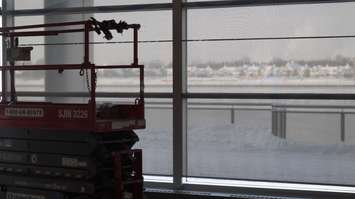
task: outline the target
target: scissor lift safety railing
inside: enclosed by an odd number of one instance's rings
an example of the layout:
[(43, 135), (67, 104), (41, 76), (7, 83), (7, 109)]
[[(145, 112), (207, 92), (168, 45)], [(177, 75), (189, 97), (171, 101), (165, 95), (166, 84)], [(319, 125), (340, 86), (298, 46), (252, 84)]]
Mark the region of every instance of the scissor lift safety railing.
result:
[[(8, 64), (1, 66), (2, 76), (2, 91), (0, 107), (0, 127), (34, 128), (55, 129), (65, 129), (98, 132), (107, 132), (145, 128), (144, 109), (144, 66), (138, 63), (138, 32), (140, 28), (140, 24), (128, 24), (124, 22), (117, 23), (113, 20), (109, 21), (98, 22), (93, 20), (62, 23), (57, 23), (9, 27), (0, 29), (1, 35), (7, 38), (9, 42), (8, 51), (17, 51), (17, 56), (21, 53), (28, 57), (28, 52), (23, 52), (20, 46), (18, 47), (18, 38), (23, 37), (57, 36), (62, 34), (73, 33), (84, 33), (84, 55), (83, 62), (79, 64), (72, 64), (16, 65), (15, 60), (8, 59)], [(28, 71), (30, 70), (57, 70), (59, 74), (66, 70), (80, 70), (80, 75), (84, 75), (85, 70), (90, 71), (89, 86), (90, 97), (87, 104), (74, 104), (43, 102), (25, 102), (17, 101), (16, 97), (15, 82), (15, 71)], [(139, 69), (140, 94), (133, 104), (121, 104), (102, 107), (98, 108), (96, 102), (96, 89), (97, 69)], [(94, 31), (100, 34), (102, 30), (108, 39), (112, 38), (110, 30), (117, 30), (118, 33), (128, 29), (133, 29), (133, 63), (126, 65), (96, 65), (90, 61), (90, 33)], [(6, 85), (11, 84), (10, 88)], [(47, 30), (38, 30), (40, 28)]]

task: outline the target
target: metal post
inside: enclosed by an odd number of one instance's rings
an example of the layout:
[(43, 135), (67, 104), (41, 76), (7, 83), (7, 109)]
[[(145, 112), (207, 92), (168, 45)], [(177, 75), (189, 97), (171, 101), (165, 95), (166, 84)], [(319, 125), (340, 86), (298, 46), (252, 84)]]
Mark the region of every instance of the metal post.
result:
[(286, 139), (287, 119), (287, 109), (288, 108), (279, 106), (277, 107), (273, 106), (272, 109), (272, 129), (272, 133), (273, 135), (281, 138)]
[[(10, 27), (14, 26), (14, 16), (12, 15), (8, 15), (7, 13), (8, 11), (12, 11), (15, 9), (14, 4), (14, 0), (3, 0), (2, 3), (2, 27)], [(9, 76), (9, 71), (2, 71), (2, 101), (5, 102), (7, 101), (7, 97), (6, 93), (10, 91), (9, 85), (11, 85), (10, 79)], [(7, 41), (6, 37), (2, 37), (2, 50), (3, 48), (2, 57), (3, 66), (8, 65), (7, 60)]]
[[(2, 103), (5, 103), (6, 101), (6, 71), (4, 70), (2, 70), (2, 100), (1, 98)], [(2, 27), (6, 27), (7, 25), (6, 21), (7, 17), (7, 0), (3, 0), (2, 3)], [(7, 61), (6, 56), (7, 58), (6, 49), (6, 41), (5, 37), (2, 37), (2, 65), (5, 65)]]
[(176, 189), (182, 188), (182, 179), (185, 173), (187, 165), (186, 150), (187, 143), (186, 142), (186, 133), (187, 129), (186, 125), (187, 121), (187, 107), (186, 98), (183, 97), (183, 95), (187, 90), (187, 63), (186, 59), (187, 55), (186, 53), (187, 45), (185, 41), (187, 36), (186, 27), (186, 11), (183, 7), (183, 2), (186, 0), (173, 0), (173, 182)]
[(230, 111), (232, 112), (230, 112), (231, 116), (231, 124), (234, 124), (235, 122), (235, 112), (233, 104), (232, 107)]
[[(16, 102), (16, 98), (15, 81), (15, 71), (13, 67), (15, 65), (15, 61), (11, 59), (10, 61), (9, 59), (9, 64), (11, 67), (9, 71), (10, 73), (10, 100), (12, 103)], [(10, 47), (11, 49), (16, 47), (15, 42), (15, 38), (16, 37), (12, 36), (10, 38)]]
[(145, 87), (144, 76), (144, 67), (142, 66), (141, 65), (139, 69), (140, 71), (140, 101), (141, 99), (140, 103), (143, 103), (144, 101), (144, 91)]
[(138, 28), (134, 28), (134, 36), (133, 34), (134, 42), (134, 48), (133, 63), (134, 65), (138, 65)]
[(279, 137), (279, 111), (277, 107), (273, 106), (272, 107), (271, 114), (272, 118), (271, 116), (272, 122), (271, 120), (272, 124), (271, 124), (272, 126), (272, 134), (275, 136)]
[(340, 134), (341, 132), (340, 139), (341, 137), (341, 142), (345, 142), (345, 114), (342, 109), (340, 116)]
[(286, 135), (287, 137), (286, 133), (287, 125), (286, 127), (287, 123), (287, 108), (284, 107), (282, 110), (281, 115), (282, 121), (281, 119), (282, 123), (282, 127), (281, 130), (282, 128), (281, 138), (286, 139)]

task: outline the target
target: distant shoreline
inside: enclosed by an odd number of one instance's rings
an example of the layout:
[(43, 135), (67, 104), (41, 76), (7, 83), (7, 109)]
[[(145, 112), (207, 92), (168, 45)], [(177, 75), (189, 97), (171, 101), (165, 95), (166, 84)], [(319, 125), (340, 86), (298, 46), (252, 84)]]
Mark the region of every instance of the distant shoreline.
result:
[[(198, 87), (205, 88), (209, 87), (214, 88), (214, 87), (237, 88), (295, 88), (340, 88), (350, 88), (355, 87), (355, 80), (349, 79), (281, 79), (232, 79), (208, 78), (189, 78), (188, 83), (188, 87)], [(102, 79), (98, 78), (98, 87), (125, 87), (130, 88), (139, 86), (139, 80), (136, 78), (126, 78), (122, 79), (116, 78), (115, 79), (111, 78)], [(162, 79), (146, 78), (145, 83), (146, 87), (163, 88), (172, 87), (172, 79)], [(37, 87), (43, 87), (44, 83), (44, 79), (39, 79), (37, 80), (21, 80), (16, 82), (16, 86), (24, 88)]]
[[(334, 87), (342, 87), (344, 88), (355, 87), (355, 84), (352, 85), (348, 84), (189, 84), (189, 86), (196, 87), (258, 87), (262, 88), (275, 87), (292, 87), (290, 88), (297, 87), (317, 87), (321, 88)], [(99, 87), (133, 87), (140, 86), (137, 84), (124, 84), (121, 83), (117, 84), (101, 84), (97, 86)], [(17, 87), (27, 87), (25, 88), (34, 87), (41, 87), (44, 85), (42, 84), (18, 84)], [(145, 86), (154, 87), (169, 87), (173, 85), (169, 84), (147, 84), (146, 82)]]

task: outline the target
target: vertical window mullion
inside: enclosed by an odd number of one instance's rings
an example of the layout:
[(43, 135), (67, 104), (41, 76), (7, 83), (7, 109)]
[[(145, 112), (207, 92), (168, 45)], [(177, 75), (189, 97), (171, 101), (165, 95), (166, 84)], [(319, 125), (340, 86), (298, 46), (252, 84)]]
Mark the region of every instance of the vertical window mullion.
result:
[(186, 48), (187, 50), (186, 43), (186, 10), (183, 6), (184, 0), (173, 0), (173, 181), (176, 188), (182, 188), (182, 179), (186, 170), (186, 124), (187, 119), (186, 116), (187, 107), (186, 98), (183, 97), (183, 95), (187, 90), (187, 77), (186, 70), (187, 72)]
[[(14, 26), (14, 16), (12, 15), (8, 15), (7, 12), (8, 11), (14, 10), (14, 0), (2, 0), (2, 27), (10, 27)], [(7, 65), (7, 61), (6, 56), (7, 58), (6, 51), (6, 37), (2, 37), (2, 61), (3, 65)], [(9, 87), (10, 83), (9, 80), (10, 80), (8, 72), (3, 72), (2, 74), (2, 78), (5, 79), (5, 84), (2, 88), (6, 90), (7, 91), (9, 91)]]

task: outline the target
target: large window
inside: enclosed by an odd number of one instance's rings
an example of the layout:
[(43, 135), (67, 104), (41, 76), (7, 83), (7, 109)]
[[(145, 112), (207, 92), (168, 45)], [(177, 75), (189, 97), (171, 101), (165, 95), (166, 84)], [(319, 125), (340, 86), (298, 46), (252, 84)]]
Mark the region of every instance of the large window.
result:
[(350, 36), (355, 35), (355, 29), (343, 23), (354, 17), (353, 11), (355, 3), (338, 4), (277, 6), (271, 6), (244, 8), (196, 9), (188, 10), (188, 93), (205, 93), (207, 97), (199, 99), (188, 99), (187, 165), (187, 176), (192, 177), (291, 182), (325, 184), (354, 185), (355, 176), (349, 168), (355, 164), (351, 156), (354, 152), (353, 131), (354, 101), (292, 100), (252, 100), (208, 99), (208, 93), (257, 93), (355, 93), (355, 65), (352, 53), (355, 49), (355, 38), (299, 38), (304, 37)]
[[(96, 14), (93, 16), (99, 20), (115, 19), (118, 20), (124, 20), (130, 23), (138, 23), (142, 25), (139, 33), (139, 40), (144, 43), (139, 44), (139, 62), (145, 65), (145, 76), (146, 92), (172, 92), (172, 41), (172, 33), (171, 28), (172, 24), (171, 11), (155, 11), (153, 12), (115, 13), (103, 14)], [(132, 63), (132, 43), (119, 43), (122, 42), (132, 41), (132, 35), (130, 31), (121, 35), (116, 34), (114, 39), (109, 41), (103, 39), (103, 35), (94, 35), (94, 41), (99, 43), (102, 42), (105, 44), (98, 44), (94, 46), (94, 59), (96, 64), (128, 64)], [(139, 87), (137, 79), (137, 72), (130, 70), (116, 70), (116, 74), (109, 72), (104, 81), (98, 81), (100, 90), (104, 91), (119, 92), (129, 92), (138, 91)], [(112, 86), (113, 82), (118, 82), (121, 86)]]
[[(151, 12), (106, 13), (104, 14), (96, 14), (93, 16), (99, 20), (115, 19), (118, 20), (124, 20), (130, 23), (137, 23), (141, 24), (141, 28), (139, 32), (139, 39), (141, 42), (139, 45), (139, 62), (145, 65), (145, 92), (168, 93), (172, 93), (172, 33), (171, 29), (172, 23), (171, 11), (153, 11)], [(172, 176), (172, 170), (172, 99), (148, 99), (146, 102), (146, 110), (147, 130), (138, 131), (140, 141), (136, 147), (144, 149), (144, 173), (148, 175), (159, 175)], [(128, 31), (127, 33), (115, 35), (114, 39), (109, 41), (103, 39), (103, 35), (95, 35), (94, 40), (97, 44), (94, 45), (94, 60), (96, 64), (128, 64), (132, 63), (132, 43), (124, 43), (132, 40), (132, 34)], [(118, 93), (123, 92), (135, 92), (139, 91), (139, 71), (128, 70), (114, 70), (103, 73), (98, 81), (98, 92), (114, 92)]]
[(243, 93), (247, 92), (266, 93), (300, 92), (335, 93), (354, 93), (355, 77), (355, 69), (353, 57), (355, 38), (291, 39), (285, 39), (289, 37), (345, 36), (355, 35), (355, 29), (347, 24), (354, 16), (355, 3), (343, 3), (341, 4), (270, 6), (245, 8), (195, 9), (188, 11), (188, 78), (189, 92), (214, 92)]
[[(355, 103), (351, 100), (324, 100), (319, 97), (297, 100), (285, 97), (294, 94), (309, 95), (316, 94), (355, 94), (355, 28), (350, 25), (354, 16), (355, 3), (345, 3), (271, 6), (226, 6), (227, 1), (223, 1), (223, 6), (219, 6), (196, 0), (189, 0), (181, 6), (187, 11), (187, 24), (182, 20), (182, 29), (187, 28), (187, 35), (180, 41), (183, 47), (173, 45), (173, 14), (183, 19), (184, 15), (166, 8), (170, 0), (143, 1), (139, 0), (132, 1), (96, 0), (90, 6), (112, 6), (118, 11), (87, 13), (87, 18), (92, 16), (100, 20), (114, 19), (141, 24), (139, 50), (139, 60), (145, 67), (147, 129), (137, 131), (141, 140), (135, 147), (144, 149), (144, 174), (151, 176), (173, 176), (176, 187), (180, 186), (181, 175), (183, 186), (206, 180), (236, 180), (317, 184), (325, 184), (355, 186), (355, 175), (353, 171), (355, 147)], [(132, 60), (132, 36), (130, 32), (121, 35), (115, 34), (113, 40), (107, 41), (101, 35), (93, 34), (92, 61), (98, 65), (118, 64), (130, 64)], [(98, 92), (113, 92), (109, 98), (99, 98), (100, 103), (117, 101), (116, 95), (127, 96), (118, 101), (131, 100), (139, 88), (137, 70), (118, 70), (102, 71), (98, 70)], [(32, 61), (35, 64), (44, 62), (47, 50), (52, 48), (73, 49), (81, 45), (82, 41), (68, 40), (66, 45), (49, 45), (49, 41), (44, 38), (33, 40), (26, 38), (20, 44), (37, 44)], [(17, 85), (20, 91), (45, 91), (45, 74), (18, 73)], [(15, 9), (59, 8), (69, 1), (52, 2), (37, 1), (33, 4), (15, 0)], [(41, 12), (35, 16), (15, 16), (15, 25), (42, 23), (46, 20)], [(238, 99), (239, 94), (259, 94), (265, 96), (260, 99)], [(59, 21), (73, 14), (69, 13), (45, 13)], [(173, 56), (178, 57), (182, 54), (182, 64), (173, 63)], [(186, 122), (186, 128), (173, 128), (173, 123), (183, 126)], [(182, 70), (182, 75), (173, 81), (173, 73), (178, 76)], [(281, 99), (269, 94), (284, 94)], [(182, 95), (173, 93), (181, 88)], [(147, 6), (145, 11), (144, 6), (157, 3), (162, 5)], [(184, 31), (177, 29), (177, 37)], [(182, 90), (186, 82), (187, 94)], [(187, 66), (184, 65), (183, 58), (187, 58)], [(74, 3), (65, 7), (76, 7)]]
[[(354, 115), (353, 106), (347, 107), (343, 105), (350, 102), (342, 101), (337, 103), (328, 101), (322, 107), (318, 102), (307, 101), (307, 104), (291, 101), (253, 101), (229, 100), (195, 99), (189, 100), (188, 145), (187, 174), (191, 177), (216, 178), (293, 182), (327, 184), (353, 185), (355, 177), (350, 169), (355, 163), (352, 157), (354, 150)], [(284, 127), (278, 125), (284, 122)]]

